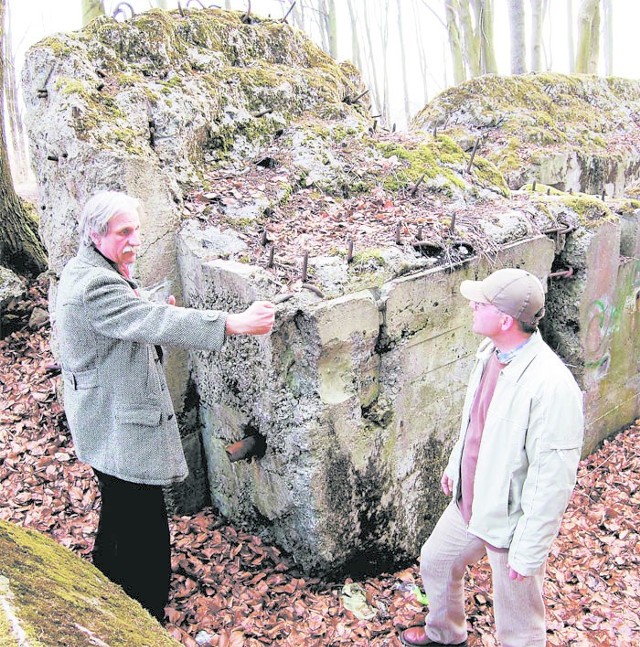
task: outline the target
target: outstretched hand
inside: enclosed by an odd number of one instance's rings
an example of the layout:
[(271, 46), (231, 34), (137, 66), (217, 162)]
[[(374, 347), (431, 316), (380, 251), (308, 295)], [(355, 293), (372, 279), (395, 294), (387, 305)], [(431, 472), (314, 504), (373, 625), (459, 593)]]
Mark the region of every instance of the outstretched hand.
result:
[(252, 304), (242, 313), (232, 314), (228, 315), (226, 322), (226, 334), (231, 335), (243, 334), (254, 335), (261, 335), (269, 333), (272, 329), (275, 317), (275, 307), (273, 303), (266, 301), (257, 301)]

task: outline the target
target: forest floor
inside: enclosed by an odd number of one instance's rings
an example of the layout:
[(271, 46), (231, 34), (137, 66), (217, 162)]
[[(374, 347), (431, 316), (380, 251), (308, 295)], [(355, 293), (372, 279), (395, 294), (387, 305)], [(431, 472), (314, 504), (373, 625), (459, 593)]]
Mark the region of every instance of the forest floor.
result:
[[(416, 599), (412, 586), (420, 584), (417, 563), (402, 571), (371, 577), (357, 582), (366, 593), (366, 609), (375, 615), (370, 619), (360, 619), (344, 605), (343, 588), (350, 580), (333, 581), (305, 576), (287, 555), (243, 529), (232, 527), (210, 507), (194, 515), (171, 519), (173, 577), (166, 629), (184, 645), (254, 647), (262, 645), (309, 646), (350, 645), (397, 646), (399, 630), (423, 619), (426, 609)], [(549, 560), (545, 589), (548, 614), (548, 644), (567, 646), (596, 645), (640, 645), (640, 551), (638, 522), (640, 506), (640, 427), (634, 425), (604, 443), (600, 449), (579, 464), (578, 484)], [(31, 329), (27, 323), (34, 305), (46, 309), (46, 289), (43, 279), (30, 285), (28, 298), (13, 306), (14, 331), (0, 342), (0, 518), (43, 532), (89, 560), (96, 525), (99, 499), (90, 467), (77, 462), (63, 413), (55, 394), (57, 377), (47, 375), (46, 366), (51, 360), (48, 323)], [(469, 570), (467, 585), (469, 645), (495, 645), (489, 565), (484, 560)]]

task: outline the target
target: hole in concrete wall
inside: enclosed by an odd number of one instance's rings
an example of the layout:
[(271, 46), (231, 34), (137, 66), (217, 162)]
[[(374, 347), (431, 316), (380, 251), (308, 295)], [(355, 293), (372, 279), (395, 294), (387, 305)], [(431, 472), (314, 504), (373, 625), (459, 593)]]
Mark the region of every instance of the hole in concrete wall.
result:
[(261, 459), (265, 455), (267, 446), (266, 437), (259, 433), (258, 429), (249, 424), (243, 428), (243, 438), (229, 445), (225, 449), (231, 463), (243, 460), (249, 460), (253, 458)]

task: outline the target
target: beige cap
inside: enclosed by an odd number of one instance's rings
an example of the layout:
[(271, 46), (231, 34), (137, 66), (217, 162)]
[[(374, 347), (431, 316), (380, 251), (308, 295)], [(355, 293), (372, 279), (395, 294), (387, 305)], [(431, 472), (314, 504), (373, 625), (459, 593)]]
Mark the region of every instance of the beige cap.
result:
[(492, 304), (500, 311), (511, 316), (518, 321), (534, 325), (544, 316), (544, 309), (545, 297), (543, 285), (538, 278), (525, 270), (513, 268), (505, 268), (494, 272), (482, 281), (464, 280), (460, 286), (460, 292), (466, 298), (473, 302)]

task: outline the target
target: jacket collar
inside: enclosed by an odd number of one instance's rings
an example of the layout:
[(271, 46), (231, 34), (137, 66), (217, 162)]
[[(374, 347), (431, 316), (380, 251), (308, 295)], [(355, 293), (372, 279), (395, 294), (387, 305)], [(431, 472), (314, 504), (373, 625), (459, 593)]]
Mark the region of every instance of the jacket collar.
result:
[[(509, 375), (511, 379), (517, 381), (525, 371), (531, 362), (539, 352), (544, 343), (539, 331), (537, 331), (531, 335), (530, 341), (518, 352), (510, 363), (505, 366), (502, 370), (505, 374)], [(495, 346), (491, 340), (487, 338), (480, 345), (476, 354), (477, 359), (485, 365), (493, 352), (495, 352)]]
[(108, 259), (93, 246), (82, 244), (78, 251), (77, 258), (90, 265), (113, 271), (122, 278), (135, 290), (139, 288), (139, 284), (136, 280), (125, 277), (118, 271), (116, 265)]

